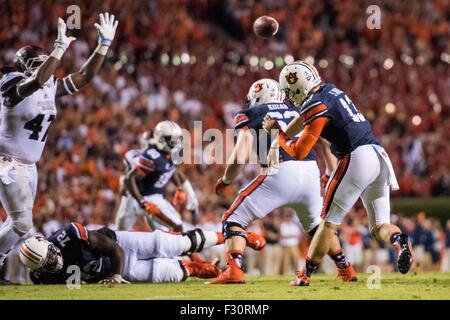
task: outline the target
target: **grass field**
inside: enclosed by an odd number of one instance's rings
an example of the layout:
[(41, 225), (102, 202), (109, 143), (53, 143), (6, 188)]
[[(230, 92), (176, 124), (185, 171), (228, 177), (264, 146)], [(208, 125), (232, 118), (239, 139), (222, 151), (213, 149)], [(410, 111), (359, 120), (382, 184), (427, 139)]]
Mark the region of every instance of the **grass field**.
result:
[(0, 287), (0, 299), (137, 299), (141, 300), (168, 299), (200, 299), (223, 300), (248, 299), (252, 300), (273, 299), (372, 299), (443, 299), (450, 300), (450, 273), (423, 273), (409, 275), (391, 274), (382, 276), (380, 289), (368, 289), (367, 284), (368, 275), (359, 275), (359, 281), (355, 283), (342, 283), (332, 276), (318, 275), (314, 277), (310, 287), (291, 287), (287, 285), (291, 277), (262, 277), (254, 278), (248, 277), (246, 285), (229, 285), (211, 286), (205, 285), (203, 280), (197, 279), (189, 279), (186, 283), (174, 284), (140, 284), (108, 286), (104, 285), (82, 285), (80, 289), (68, 290), (65, 285), (32, 286), (34, 285), (6, 286)]

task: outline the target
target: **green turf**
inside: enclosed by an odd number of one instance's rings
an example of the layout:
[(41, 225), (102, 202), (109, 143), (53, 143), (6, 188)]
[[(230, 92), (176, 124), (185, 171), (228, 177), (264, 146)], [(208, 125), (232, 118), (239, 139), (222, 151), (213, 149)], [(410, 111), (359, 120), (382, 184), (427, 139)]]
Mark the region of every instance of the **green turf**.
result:
[(140, 284), (108, 286), (104, 285), (82, 285), (80, 289), (69, 290), (64, 285), (40, 286), (25, 285), (19, 286), (6, 286), (0, 287), (0, 299), (144, 299), (251, 299), (369, 299), (450, 299), (450, 273), (425, 273), (415, 275), (404, 275), (396, 274), (382, 275), (381, 289), (368, 289), (367, 284), (368, 275), (359, 275), (360, 280), (356, 283), (341, 283), (335, 277), (319, 275), (314, 276), (310, 287), (291, 287), (287, 285), (291, 277), (248, 277), (246, 285), (205, 285), (203, 280), (197, 279), (189, 279), (186, 283), (172, 284)]

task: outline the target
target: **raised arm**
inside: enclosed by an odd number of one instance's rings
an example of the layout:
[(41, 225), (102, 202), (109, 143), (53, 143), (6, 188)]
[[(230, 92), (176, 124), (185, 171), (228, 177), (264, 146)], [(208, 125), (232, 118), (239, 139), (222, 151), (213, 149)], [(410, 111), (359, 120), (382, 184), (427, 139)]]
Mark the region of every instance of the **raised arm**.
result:
[(90, 82), (100, 69), (104, 61), (109, 48), (114, 38), (116, 30), (118, 24), (118, 20), (115, 20), (115, 16), (107, 12), (99, 15), (100, 19), (100, 24), (94, 24), (99, 36), (98, 45), (93, 53), (79, 71), (71, 74), (62, 79), (58, 79), (57, 96), (71, 95)]
[(30, 77), (24, 79), (22, 78), (16, 78), (19, 82), (10, 84), (13, 84), (7, 88), (2, 88), (2, 93), (7, 99), (7, 106), (12, 107), (28, 96), (29, 96), (42, 87), (50, 78), (54, 73), (59, 65), (61, 59), (71, 42), (75, 40), (75, 37), (66, 37), (66, 24), (60, 17), (58, 20), (58, 36), (54, 44), (54, 49), (49, 56), (33, 73)]

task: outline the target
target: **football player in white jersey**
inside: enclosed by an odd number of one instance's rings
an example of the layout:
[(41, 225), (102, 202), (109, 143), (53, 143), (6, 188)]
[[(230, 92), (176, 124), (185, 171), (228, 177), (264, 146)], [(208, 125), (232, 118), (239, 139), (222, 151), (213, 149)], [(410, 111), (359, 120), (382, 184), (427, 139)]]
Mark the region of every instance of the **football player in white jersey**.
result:
[[(297, 108), (285, 100), (285, 95), (277, 81), (270, 79), (260, 79), (251, 86), (247, 96), (248, 108), (238, 113), (235, 118), (235, 129), (239, 130), (237, 143), (228, 162), (223, 176), (217, 180), (216, 193), (221, 195), (239, 173), (243, 160), (238, 158), (243, 154), (247, 163), (249, 158), (251, 145), (256, 146), (261, 165), (265, 169), (250, 183), (239, 191), (239, 195), (222, 218), (223, 230), (227, 252), (227, 269), (209, 283), (213, 284), (236, 283), (244, 283), (243, 258), (243, 253), (249, 239), (244, 231), (253, 220), (264, 217), (272, 211), (280, 207), (298, 204), (304, 204), (306, 208), (305, 212), (300, 213), (299, 217), (306, 232), (312, 237), (316, 231), (321, 221), (320, 213), (323, 201), (321, 196), (320, 183), (320, 173), (317, 165), (315, 152), (311, 152), (304, 161), (298, 161), (282, 151), (274, 138), (275, 143), (264, 150), (261, 141), (266, 134), (263, 130), (262, 124), (265, 117), (269, 115), (277, 119), (283, 127), (300, 115)], [(328, 253), (335, 262), (341, 281), (357, 281), (355, 272), (343, 253), (337, 236), (335, 235)], [(320, 143), (319, 148), (324, 155), (327, 168), (333, 165), (334, 159), (330, 158), (331, 154)], [(278, 167), (276, 172), (268, 175), (266, 161), (267, 157), (265, 153), (270, 148), (269, 157), (274, 165)], [(275, 150), (275, 158), (272, 158), (272, 150)]]
[(0, 201), (7, 213), (7, 219), (0, 229), (0, 269), (8, 252), (32, 227), (32, 211), (37, 185), (37, 173), (35, 163), (40, 159), (45, 143), (49, 127), (56, 115), (55, 98), (66, 95), (71, 95), (90, 82), (99, 70), (104, 60), (109, 47), (113, 41), (118, 22), (112, 14), (100, 14), (100, 24), (95, 24), (99, 37), (98, 45), (94, 52), (80, 70), (61, 79), (55, 78), (53, 75), (60, 63), (62, 56), (75, 38), (66, 36), (66, 23), (60, 18), (58, 22), (58, 35), (54, 45), (54, 49), (48, 56), (42, 53), (40, 48), (33, 46), (24, 46), (16, 52), (14, 71), (6, 73), (0, 80), (0, 193)]

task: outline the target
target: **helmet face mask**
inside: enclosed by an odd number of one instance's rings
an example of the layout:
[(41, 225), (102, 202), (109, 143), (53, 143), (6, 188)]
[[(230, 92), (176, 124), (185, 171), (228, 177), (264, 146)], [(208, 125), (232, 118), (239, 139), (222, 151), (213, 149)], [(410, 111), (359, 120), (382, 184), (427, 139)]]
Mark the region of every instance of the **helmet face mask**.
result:
[(45, 62), (48, 57), (47, 55), (40, 55), (36, 57), (28, 59), (25, 63), (26, 72), (30, 73), (30, 74), (32, 73), (40, 66)]
[(43, 263), (42, 270), (48, 272), (57, 272), (61, 270), (63, 266), (63, 262), (62, 255), (60, 249), (55, 246), (54, 244), (50, 243), (48, 253), (46, 259)]
[(322, 83), (321, 79), (315, 67), (303, 61), (297, 61), (285, 66), (280, 73), (279, 78), (279, 82), (283, 90), (285, 90), (287, 98), (297, 106), (300, 107), (308, 96), (312, 93), (314, 89)]

